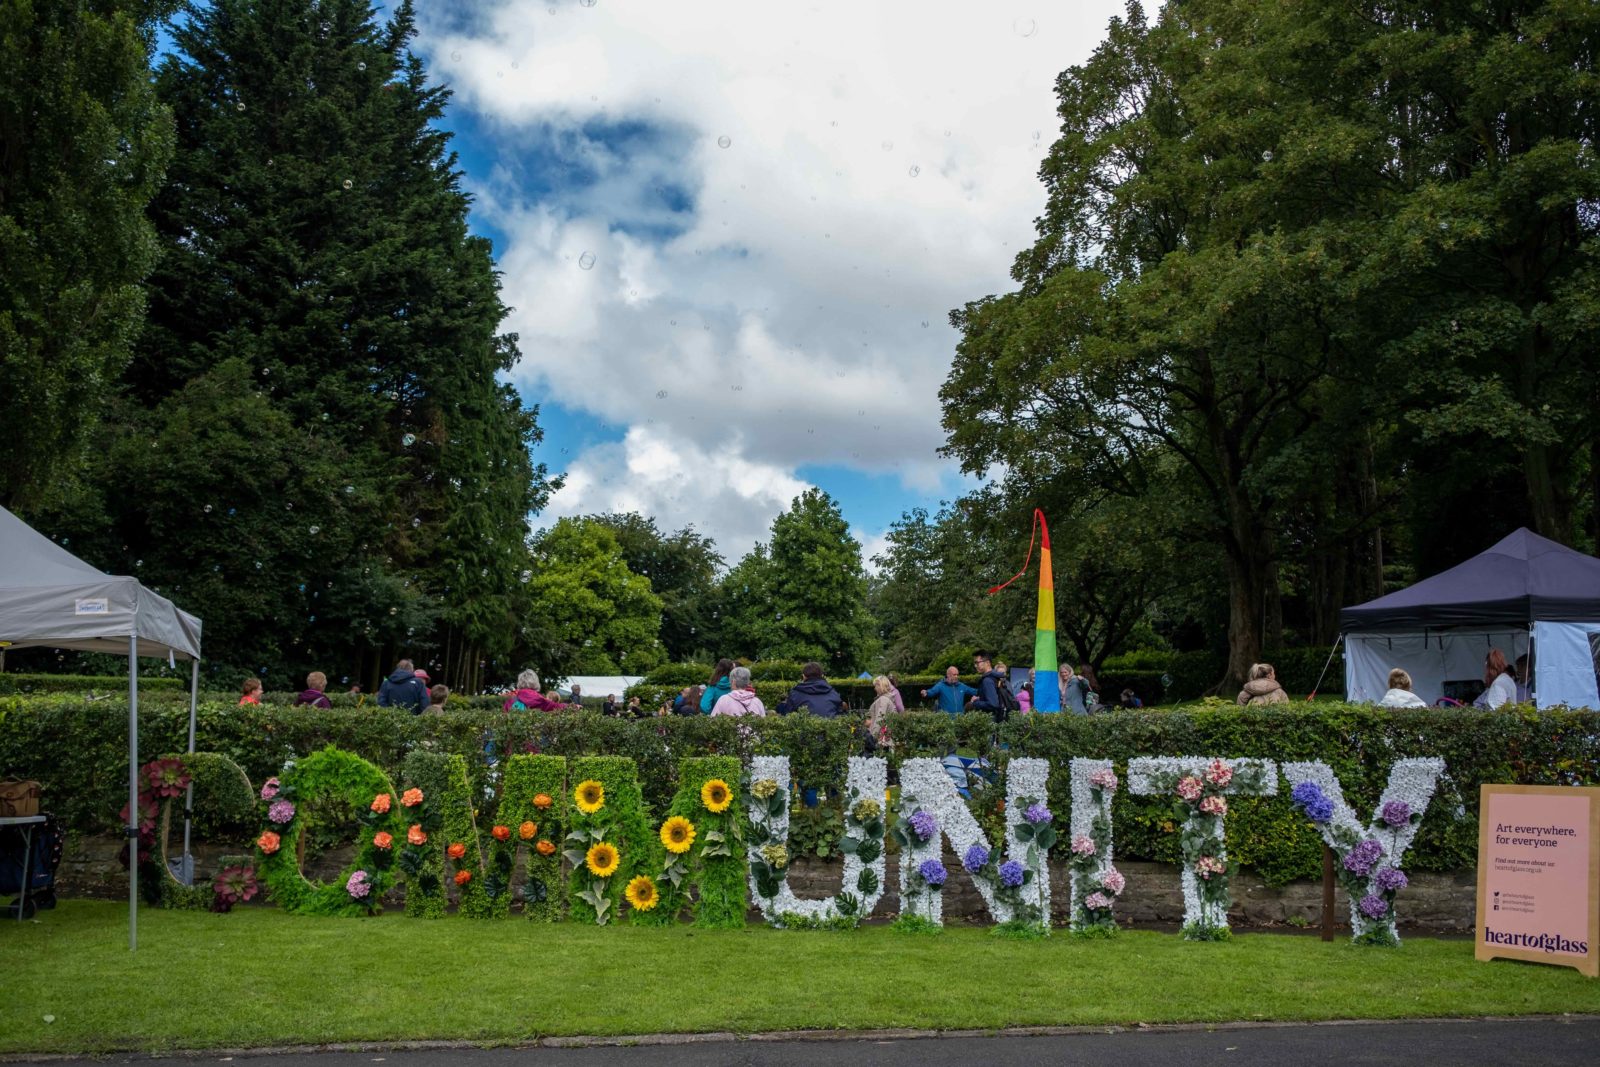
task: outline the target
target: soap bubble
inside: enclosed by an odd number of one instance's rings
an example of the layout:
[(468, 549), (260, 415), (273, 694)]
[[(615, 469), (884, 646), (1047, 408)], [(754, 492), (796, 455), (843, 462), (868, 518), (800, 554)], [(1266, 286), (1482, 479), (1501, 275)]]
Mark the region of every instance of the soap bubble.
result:
[(420, 527), (422, 520), (417, 517), (413, 517), (412, 524), (414, 528)]
[(254, 562), (254, 568), (259, 571), (263, 568), (263, 564), (260, 560)]
[(389, 615), (393, 616), (398, 614), (398, 610), (397, 607), (391, 607), (389, 610)]
[(416, 439), (415, 434), (408, 433), (404, 435), (402, 439), (404, 446), (409, 447), (415, 443)]
[(579, 0), (581, 6), (587, 8), (592, 8), (596, 6), (597, 0)]
[(358, 71), (364, 71), (368, 68), (366, 64), (363, 60), (362, 62), (358, 62), (357, 67)]
[(891, 151), (894, 146), (894, 141), (885, 139), (882, 143), (881, 146), (884, 151)]
[(1035, 20), (1028, 18), (1018, 18), (1013, 23), (1013, 28), (1016, 33), (1023, 37), (1030, 37), (1036, 32), (1037, 26)]
[(451, 55), (451, 59), (458, 62), (462, 59), (462, 55), (460, 51), (452, 51)]
[(920, 166), (913, 164), (908, 171), (908, 175), (913, 178), (919, 176), (921, 171)]
[(668, 391), (663, 389), (664, 390), (658, 390), (656, 394), (656, 399), (668, 399)]
[(929, 324), (928, 320), (922, 320), (921, 324), (922, 328), (928, 328)]
[(213, 511), (213, 506), (209, 504), (203, 506), (204, 513), (209, 514)]
[(351, 190), (353, 187), (353, 181), (350, 179), (346, 179), (341, 183), (344, 190)]
[(730, 137), (727, 135), (722, 135), (717, 138), (717, 143), (720, 148), (726, 149), (730, 147), (732, 142)]
[(314, 536), (320, 533), (320, 527), (316, 525), (309, 526), (309, 533)]
[(1273, 158), (1273, 152), (1269, 149), (1262, 152), (1262, 160), (1265, 162), (1271, 162)]
[(344, 492), (348, 495), (354, 493), (355, 487), (351, 484), (346, 484), (344, 487)]
[(580, 256), (578, 262), (580, 269), (587, 270), (592, 269), (595, 264), (595, 256), (590, 252), (585, 251)]
[(526, 584), (531, 581), (531, 570), (523, 570), (520, 575), (520, 579), (522, 583)]
[(244, 102), (241, 101), (236, 103), (235, 108), (237, 112), (242, 112), (246, 111), (246, 106)]

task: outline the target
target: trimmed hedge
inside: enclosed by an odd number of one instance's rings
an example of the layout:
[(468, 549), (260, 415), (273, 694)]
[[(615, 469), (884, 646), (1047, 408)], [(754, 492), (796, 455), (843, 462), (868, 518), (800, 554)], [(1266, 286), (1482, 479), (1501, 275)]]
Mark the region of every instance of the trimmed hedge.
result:
[[(1491, 782), (1570, 785), (1600, 785), (1600, 712), (1554, 710), (1381, 709), (1372, 705), (1323, 704), (1021, 717), (997, 730), (987, 716), (910, 713), (890, 718), (894, 763), (914, 755), (942, 756), (958, 745), (1002, 764), (1011, 755), (1042, 756), (1055, 763), (1050, 800), (1062, 831), (1070, 806), (1065, 760), (1072, 755), (1113, 759), (1122, 773), (1131, 756), (1192, 754), (1324, 760), (1338, 773), (1347, 798), (1365, 815), (1381, 793), (1392, 760), (1405, 756), (1441, 755), (1448, 768), (1406, 865), (1416, 870), (1455, 871), (1475, 865), (1479, 783)], [(634, 721), (573, 712), (508, 715), (471, 711), (417, 717), (403, 712), (293, 709), (209, 704), (201, 706), (198, 748), (228, 755), (259, 785), (291, 756), (302, 756), (332, 744), (363, 755), (393, 776), (414, 748), (465, 755), (474, 797), (482, 793), (506, 754), (625, 755), (635, 760), (648, 812), (665, 814), (678, 787), (680, 762), (684, 756), (787, 753), (799, 781), (829, 789), (842, 789), (846, 756), (860, 751), (856, 716), (824, 721), (807, 715), (754, 719), (675, 717)], [(45, 785), (45, 804), (77, 831), (112, 831), (126, 791), (126, 708), (114, 700), (90, 704), (68, 697), (1, 698), (0, 773), (36, 778)], [(1274, 884), (1319, 876), (1321, 848), (1318, 837), (1283, 793), (1273, 798), (1237, 798), (1228, 813), (1229, 853)], [(1176, 860), (1177, 846), (1170, 805), (1164, 798), (1134, 798), (1121, 791), (1116, 798), (1118, 852), (1133, 858)], [(142, 713), (141, 750), (153, 753), (183, 749), (187, 708), (171, 706)], [(497, 801), (486, 798), (480, 822), (491, 817)]]
[[(125, 675), (82, 675), (0, 672), (0, 695), (39, 693), (106, 693), (127, 695), (128, 679)], [(188, 692), (188, 679), (140, 674), (139, 682), (140, 692), (171, 691)]]

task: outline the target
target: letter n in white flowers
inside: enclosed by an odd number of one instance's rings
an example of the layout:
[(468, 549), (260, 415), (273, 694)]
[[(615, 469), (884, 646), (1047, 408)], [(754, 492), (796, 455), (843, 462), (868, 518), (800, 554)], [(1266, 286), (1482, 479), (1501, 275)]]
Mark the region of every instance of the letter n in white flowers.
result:
[(746, 836), (752, 896), (768, 922), (776, 927), (853, 926), (872, 912), (882, 895), (885, 871), (884, 839), (886, 823), (887, 762), (879, 757), (850, 757), (846, 785), (845, 833), (839, 847), (844, 856), (842, 885), (839, 894), (821, 899), (796, 898), (788, 884), (789, 857), (787, 846), (791, 774), (788, 756), (757, 756), (752, 759), (747, 807), (749, 826)]
[(1277, 788), (1277, 769), (1273, 761), (1248, 758), (1229, 760), (1214, 757), (1186, 756), (1182, 757), (1138, 757), (1128, 762), (1130, 792), (1134, 795), (1156, 795), (1170, 797), (1178, 826), (1185, 906), (1184, 937), (1193, 940), (1215, 940), (1228, 937), (1229, 881), (1232, 872), (1226, 852), (1225, 822), (1228, 795), (1274, 795)]

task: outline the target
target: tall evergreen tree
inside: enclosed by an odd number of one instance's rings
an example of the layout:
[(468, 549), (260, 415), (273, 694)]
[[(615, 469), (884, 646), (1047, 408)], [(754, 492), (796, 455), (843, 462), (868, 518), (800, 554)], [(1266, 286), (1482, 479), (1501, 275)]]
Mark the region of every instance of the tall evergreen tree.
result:
[(156, 260), (157, 244), (145, 211), (172, 154), (172, 119), (150, 85), (148, 65), (155, 24), (176, 6), (176, 0), (105, 0), (91, 4), (49, 0), (0, 0), (0, 237), (0, 423), (6, 427), (7, 445), (0, 453), (0, 504), (26, 509), (59, 499), (61, 483), (77, 477), (85, 446), (124, 367), (144, 312), (143, 279)]

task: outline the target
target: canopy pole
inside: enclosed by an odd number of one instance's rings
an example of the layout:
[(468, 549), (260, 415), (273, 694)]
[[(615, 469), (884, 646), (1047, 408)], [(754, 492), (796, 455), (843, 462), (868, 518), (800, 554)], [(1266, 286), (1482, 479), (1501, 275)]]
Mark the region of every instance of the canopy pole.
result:
[(129, 854), (129, 942), (130, 952), (137, 949), (137, 916), (139, 849), (138, 760), (138, 693), (137, 634), (130, 635), (129, 654), (129, 824), (126, 831)]
[[(191, 770), (189, 770), (190, 782), (186, 790), (184, 817), (184, 843), (181, 863), (182, 867), (180, 880), (186, 885), (193, 885), (194, 873), (193, 859), (190, 851), (194, 784)], [(187, 753), (194, 754), (196, 745), (196, 730), (198, 675), (198, 657), (192, 659), (191, 694)]]
[[(1336, 653), (1344, 640), (1345, 635), (1341, 632), (1332, 648), (1316, 684), (1308, 696), (1306, 701), (1310, 702), (1314, 700)], [(1350, 694), (1345, 693), (1347, 700)]]

